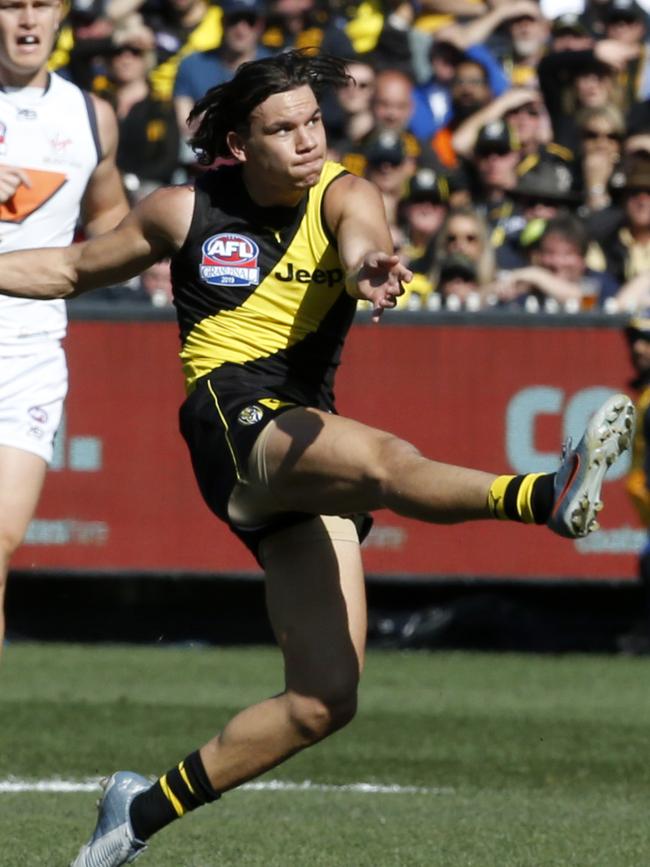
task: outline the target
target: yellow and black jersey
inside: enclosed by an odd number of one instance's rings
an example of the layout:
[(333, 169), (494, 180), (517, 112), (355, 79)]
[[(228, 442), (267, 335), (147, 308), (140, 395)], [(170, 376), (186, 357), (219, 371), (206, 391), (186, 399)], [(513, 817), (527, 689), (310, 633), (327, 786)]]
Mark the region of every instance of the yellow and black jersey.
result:
[(193, 218), (186, 242), (172, 260), (172, 276), (182, 347), (181, 352), (188, 392), (192, 391), (198, 379), (211, 372), (218, 373), (220, 382), (243, 393), (259, 393), (266, 388), (279, 392), (287, 399), (331, 410), (333, 381), (345, 337), (354, 316), (356, 302), (345, 290), (344, 270), (323, 216), (323, 199), (329, 184), (346, 172), (338, 163), (326, 162), (320, 180), (296, 208), (264, 208), (253, 203), (243, 183), (240, 166), (223, 166), (204, 175), (197, 183)]

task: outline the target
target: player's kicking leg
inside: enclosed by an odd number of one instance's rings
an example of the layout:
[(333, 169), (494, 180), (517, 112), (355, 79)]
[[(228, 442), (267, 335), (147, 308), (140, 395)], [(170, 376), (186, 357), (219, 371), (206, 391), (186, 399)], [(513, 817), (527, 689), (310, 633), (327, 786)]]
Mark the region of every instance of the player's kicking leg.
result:
[(285, 510), (313, 511), (340, 514), (387, 508), (401, 515), (433, 523), (451, 523), (490, 517), (549, 526), (552, 531), (568, 537), (581, 537), (597, 528), (595, 516), (602, 507), (601, 490), (606, 471), (630, 445), (634, 421), (634, 406), (626, 395), (614, 395), (604, 402), (591, 419), (576, 449), (566, 448), (558, 472), (498, 476), (476, 470), (439, 463), (423, 457), (412, 445), (394, 436), (351, 420), (309, 409), (290, 410), (270, 424), (265, 437), (264, 465), (267, 487)]
[(634, 429), (635, 410), (631, 400), (626, 395), (618, 394), (608, 399), (593, 416), (576, 448), (572, 450), (570, 439), (565, 445), (562, 463), (556, 474), (554, 490), (554, 505), (548, 525), (554, 532), (566, 537), (581, 537), (599, 528), (595, 515), (602, 510), (601, 489), (606, 471), (630, 446)]

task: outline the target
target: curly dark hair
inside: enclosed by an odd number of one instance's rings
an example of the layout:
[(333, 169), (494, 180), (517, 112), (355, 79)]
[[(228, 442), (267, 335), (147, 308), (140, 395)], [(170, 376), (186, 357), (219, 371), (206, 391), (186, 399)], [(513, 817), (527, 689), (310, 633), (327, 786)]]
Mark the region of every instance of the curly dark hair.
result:
[(346, 70), (347, 61), (341, 58), (325, 55), (315, 55), (307, 50), (296, 50), (242, 64), (230, 81), (212, 88), (196, 103), (188, 118), (188, 124), (199, 118), (199, 125), (190, 142), (202, 165), (211, 165), (217, 157), (231, 157), (226, 138), (229, 131), (244, 133), (248, 130), (251, 112), (271, 95), (292, 90), (304, 85), (310, 85), (317, 98), (328, 88), (337, 88), (346, 85), (351, 78)]

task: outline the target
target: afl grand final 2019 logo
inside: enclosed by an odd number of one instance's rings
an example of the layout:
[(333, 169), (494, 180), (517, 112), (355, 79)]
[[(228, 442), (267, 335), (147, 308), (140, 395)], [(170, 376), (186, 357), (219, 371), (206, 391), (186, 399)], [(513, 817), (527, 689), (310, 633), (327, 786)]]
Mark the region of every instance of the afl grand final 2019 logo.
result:
[(199, 271), (201, 279), (210, 285), (225, 286), (240, 286), (257, 285), (259, 281), (260, 270), (258, 266), (259, 248), (255, 242), (246, 236), (236, 233), (220, 233), (209, 238), (203, 243), (201, 260)]

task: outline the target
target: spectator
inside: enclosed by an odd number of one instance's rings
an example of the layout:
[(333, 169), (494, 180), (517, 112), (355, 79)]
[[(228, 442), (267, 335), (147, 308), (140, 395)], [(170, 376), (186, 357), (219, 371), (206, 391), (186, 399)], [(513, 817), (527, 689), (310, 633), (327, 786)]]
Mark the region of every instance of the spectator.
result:
[(626, 111), (637, 101), (650, 98), (650, 82), (649, 77), (650, 67), (648, 63), (647, 50), (643, 48), (647, 38), (647, 16), (634, 0), (608, 0), (605, 16), (605, 38), (633, 48), (633, 54), (620, 72), (619, 77), (623, 92), (622, 106)]
[(137, 44), (122, 42), (118, 40), (107, 57), (107, 85), (97, 93), (109, 101), (114, 107), (119, 122), (119, 142), (116, 160), (127, 190), (133, 195), (137, 193), (142, 196), (157, 186), (171, 182), (178, 163), (179, 137), (173, 111), (169, 103), (160, 100), (152, 95), (147, 76), (155, 61), (155, 54), (151, 51), (145, 51)]
[(443, 262), (449, 264), (450, 257), (465, 257), (473, 266), (471, 282), (481, 287), (492, 282), (495, 274), (495, 262), (493, 250), (490, 245), (487, 224), (473, 208), (459, 208), (450, 211), (436, 239), (431, 276), (431, 282), (434, 289), (439, 290)]
[(421, 166), (409, 181), (407, 193), (400, 202), (400, 222), (405, 232), (406, 242), (409, 248), (408, 267), (412, 269), (412, 263), (420, 260), (440, 229), (446, 217), (449, 198), (449, 185), (446, 177), (438, 174), (431, 168)]
[(581, 19), (579, 15), (572, 13), (564, 13), (554, 19), (551, 28), (551, 52), (590, 50), (593, 45), (593, 39), (588, 29)]
[(622, 101), (621, 89), (617, 79), (617, 72), (625, 68), (629, 60), (638, 55), (639, 48), (610, 40), (602, 40), (594, 45), (593, 49), (583, 50), (564, 50), (547, 54), (540, 62), (538, 69), (539, 83), (552, 124), (554, 140), (576, 153), (580, 143), (576, 115), (582, 108), (599, 108), (608, 104), (619, 105)]
[(389, 15), (385, 17), (376, 43), (373, 49), (364, 53), (377, 71), (389, 70), (402, 72), (411, 81), (417, 80), (429, 42), (428, 36), (420, 30), (413, 27), (415, 16), (414, 5), (410, 2), (399, 2), (395, 0), (394, 7)]
[(475, 263), (468, 257), (462, 254), (451, 254), (440, 263), (438, 275), (437, 293), (449, 308), (453, 305), (451, 299), (456, 300), (459, 307), (472, 305), (473, 299), (477, 309), (483, 305), (484, 301), (481, 295)]
[[(360, 60), (352, 60), (347, 67), (351, 79), (346, 86), (338, 90), (333, 101), (322, 100), (328, 133), (328, 141), (331, 158), (341, 161), (346, 154), (350, 154), (350, 161), (347, 167), (356, 174), (363, 174), (365, 162), (359, 151), (363, 141), (373, 129), (375, 122), (371, 107), (375, 86), (375, 73), (372, 66)], [(352, 163), (352, 154), (356, 154), (359, 161), (356, 165)]]
[(407, 183), (414, 170), (413, 161), (408, 157), (404, 143), (399, 133), (393, 130), (382, 130), (375, 134), (370, 140), (366, 148), (365, 155), (366, 160), (365, 177), (374, 183), (379, 189), (382, 195), (389, 226), (393, 227), (398, 225), (398, 206), (406, 188)]
[(452, 141), (453, 147), (457, 154), (464, 158), (470, 158), (474, 150), (477, 138), (481, 128), (495, 121), (505, 121), (512, 132), (512, 137), (517, 143), (517, 148), (521, 162), (517, 172), (522, 174), (534, 167), (540, 161), (558, 162), (569, 167), (574, 173), (573, 156), (571, 151), (550, 140), (550, 128), (547, 115), (539, 90), (527, 87), (511, 89), (468, 118), (454, 133)]
[(488, 81), (486, 70), (480, 63), (468, 59), (463, 61), (457, 66), (451, 89), (451, 108), (446, 125), (438, 129), (431, 142), (431, 148), (442, 165), (449, 168), (455, 168), (458, 164), (458, 159), (453, 147), (453, 134), (460, 124), (491, 101), (493, 97)]
[(145, 269), (140, 276), (140, 291), (152, 306), (157, 308), (170, 307), (173, 303), (173, 299), (170, 266), (170, 260), (166, 258)]
[(541, 160), (535, 166), (518, 178), (516, 186), (509, 194), (514, 203), (514, 211), (511, 229), (503, 244), (496, 249), (497, 261), (500, 268), (518, 268), (527, 265), (528, 248), (543, 232), (547, 222), (564, 212), (575, 210), (583, 199), (573, 186), (573, 178), (568, 168), (564, 164)]
[(413, 113), (413, 82), (403, 73), (392, 70), (383, 70), (376, 75), (375, 84), (371, 106), (376, 126), (383, 129), (391, 129), (401, 133), (406, 130)]
[(472, 164), (477, 177), (476, 202), (486, 218), (491, 230), (491, 244), (497, 248), (504, 242), (507, 235), (513, 230), (512, 219), (514, 207), (510, 194), (517, 182), (516, 168), (519, 161), (518, 147), (508, 124), (503, 121), (495, 121), (482, 128), (477, 137)]
[(617, 309), (631, 313), (635, 313), (641, 311), (650, 311), (650, 272), (641, 274), (624, 284), (616, 295)]
[(376, 75), (372, 99), (370, 105), (373, 124), (372, 129), (357, 146), (344, 155), (342, 161), (346, 168), (363, 175), (365, 168), (365, 152), (372, 141), (383, 131), (394, 132), (399, 136), (406, 159), (410, 166), (409, 174), (412, 174), (421, 151), (419, 142), (406, 128), (412, 113), (413, 106), (412, 95), (412, 82), (401, 72), (385, 70)]
[[(427, 81), (418, 84), (414, 91), (414, 114), (409, 128), (420, 141), (429, 141), (440, 130), (452, 123), (457, 112), (461, 112), (465, 97), (460, 99), (460, 105), (454, 102), (453, 96), (454, 84), (458, 77), (459, 66), (463, 63), (479, 66), (480, 84), (487, 84), (487, 95), (480, 94), (480, 105), (486, 104), (491, 95), (497, 96), (504, 92), (508, 85), (507, 80), (493, 56), (484, 46), (474, 46), (465, 51), (446, 39), (432, 43), (430, 53), (431, 75)], [(463, 75), (469, 79), (476, 78), (473, 69), (465, 69)]]
[(430, 73), (426, 80), (418, 83), (413, 92), (414, 112), (409, 128), (422, 142), (429, 139), (450, 120), (452, 111), (451, 100), (451, 89), (458, 65), (464, 58), (463, 52), (449, 42), (434, 40), (430, 49)]
[(398, 307), (411, 306), (413, 294), (419, 296), (422, 303), (431, 292), (430, 272), (432, 267), (434, 242), (446, 216), (449, 197), (449, 187), (447, 178), (438, 174), (432, 168), (420, 167), (409, 181), (407, 193), (400, 202), (398, 211), (400, 227), (402, 231), (400, 241), (400, 256), (403, 262), (413, 273), (413, 279), (405, 287), (405, 292), (398, 302)]
[(48, 65), (49, 71), (56, 71), (68, 80), (87, 90), (91, 90), (96, 77), (104, 72), (102, 57), (112, 46), (113, 23), (105, 16), (103, 0), (73, 0), (69, 7), (69, 11), (58, 33), (57, 40)]
[(620, 285), (637, 276), (650, 271), (650, 156), (640, 156), (631, 161), (623, 175), (623, 182), (617, 193), (622, 197), (622, 208), (620, 212), (614, 211), (616, 221), (613, 227), (607, 219), (608, 213), (602, 211), (601, 222), (593, 221), (592, 226), (605, 254), (608, 269)]
[(581, 172), (586, 204), (594, 212), (610, 205), (611, 199), (609, 192), (610, 179), (621, 158), (622, 143), (625, 133), (624, 117), (621, 111), (613, 105), (607, 105), (597, 108), (586, 108), (578, 115), (578, 125), (581, 143)]
[(536, 2), (531, 3), (528, 8), (522, 8), (521, 2), (514, 2), (511, 7), (505, 4), (505, 9), (510, 9), (511, 15), (505, 22), (506, 30), (509, 38), (506, 52), (502, 53), (498, 58), (507, 74), (513, 86), (529, 86), (537, 84), (537, 67), (547, 48), (550, 32), (549, 24), (543, 16)]
[(538, 4), (532, 0), (517, 0), (511, 3), (498, 3), (484, 15), (468, 22), (460, 23), (445, 28), (439, 33), (440, 38), (451, 42), (462, 50), (482, 53), (473, 55), (473, 59), (481, 61), (486, 67), (495, 62), (494, 54), (484, 46), (499, 31), (506, 31), (508, 38), (506, 47), (497, 65), (507, 80), (517, 85), (528, 84), (535, 81), (535, 67), (543, 53), (548, 36), (548, 25), (542, 15)]
[(589, 245), (589, 237), (583, 224), (572, 215), (561, 215), (548, 222), (539, 239), (529, 246), (529, 265), (522, 268), (501, 272), (489, 291), (494, 293), (500, 302), (522, 304), (531, 296), (543, 303), (547, 297), (559, 303), (574, 303), (585, 311), (598, 306), (602, 306), (606, 299), (614, 296), (618, 286), (608, 273), (594, 271), (588, 267), (586, 259)]
[(222, 37), (222, 12), (219, 6), (213, 5), (207, 0), (161, 0), (155, 12), (145, 16), (145, 22), (154, 34), (157, 57), (157, 63), (150, 75), (154, 95), (159, 98), (171, 101), (177, 69), (182, 59), (192, 53), (214, 49), (220, 45)]
[(345, 30), (345, 22), (340, 16), (332, 15), (329, 7), (325, 4), (320, 5), (314, 0), (270, 0), (267, 21), (267, 27), (262, 38), (262, 43), (274, 53), (291, 49), (318, 49), (325, 53), (347, 58), (352, 57), (362, 49), (352, 43)]
[(184, 140), (188, 138), (190, 131), (187, 126), (186, 119), (195, 102), (203, 96), (208, 89), (230, 80), (241, 63), (269, 56), (269, 50), (259, 45), (264, 26), (263, 8), (259, 0), (225, 0), (221, 3), (223, 36), (219, 47), (189, 54), (180, 62), (173, 89), (173, 100), (179, 131)]

